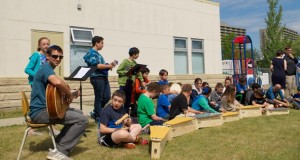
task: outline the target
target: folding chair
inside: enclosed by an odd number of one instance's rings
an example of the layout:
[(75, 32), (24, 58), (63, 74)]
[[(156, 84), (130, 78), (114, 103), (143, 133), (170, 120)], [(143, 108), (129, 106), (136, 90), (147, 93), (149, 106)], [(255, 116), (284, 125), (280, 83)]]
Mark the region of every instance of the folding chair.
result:
[(27, 124), (27, 129), (25, 131), (21, 146), (19, 152), (17, 160), (19, 160), (20, 159), (22, 150), (26, 139), (28, 135), (28, 131), (31, 129), (46, 127), (50, 126), (49, 127), (49, 128), (51, 135), (52, 140), (54, 148), (55, 150), (56, 146), (54, 135), (53, 129), (51, 124), (40, 124), (32, 123), (29, 117), (28, 118), (29, 107), (29, 103), (26, 95), (25, 92), (21, 91), (22, 100), (21, 98), (22, 105), (22, 109), (25, 122), (26, 126)]

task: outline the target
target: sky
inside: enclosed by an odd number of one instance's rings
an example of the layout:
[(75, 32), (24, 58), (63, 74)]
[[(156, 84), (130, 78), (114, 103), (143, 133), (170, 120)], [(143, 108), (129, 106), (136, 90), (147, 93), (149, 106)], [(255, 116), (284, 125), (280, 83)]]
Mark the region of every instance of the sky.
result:
[[(267, 16), (268, 9), (268, 5), (267, 0), (212, 0), (220, 3), (220, 15), (221, 21), (229, 25), (230, 26), (244, 28), (246, 29), (246, 34), (251, 37), (254, 48), (260, 50), (259, 29), (266, 28), (265, 19)], [(276, 11), (278, 10), (280, 5), (282, 6), (282, 25), (284, 25), (288, 28), (297, 31), (300, 35), (300, 0), (279, 0)]]

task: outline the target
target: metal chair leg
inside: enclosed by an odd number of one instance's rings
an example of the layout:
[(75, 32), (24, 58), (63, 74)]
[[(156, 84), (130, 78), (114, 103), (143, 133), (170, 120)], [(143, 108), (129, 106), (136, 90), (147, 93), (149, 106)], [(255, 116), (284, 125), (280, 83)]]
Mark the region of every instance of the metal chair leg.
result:
[(54, 135), (53, 126), (51, 125), (49, 125), (49, 129), (51, 133), (52, 142), (53, 142), (54, 149), (56, 149), (56, 144)]
[(22, 142), (19, 152), (17, 160), (19, 160), (20, 159), (22, 150), (25, 142), (28, 135), (28, 131), (32, 128), (30, 127), (28, 127), (25, 131)]

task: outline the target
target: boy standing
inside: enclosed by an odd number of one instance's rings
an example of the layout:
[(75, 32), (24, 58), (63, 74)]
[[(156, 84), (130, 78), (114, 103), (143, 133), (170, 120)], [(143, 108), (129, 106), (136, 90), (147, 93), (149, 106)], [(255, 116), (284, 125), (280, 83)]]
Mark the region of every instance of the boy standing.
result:
[(101, 110), (109, 100), (111, 95), (110, 86), (108, 79), (108, 71), (115, 67), (116, 64), (113, 62), (109, 64), (105, 63), (105, 61), (101, 54), (97, 51), (102, 49), (104, 45), (104, 40), (102, 37), (96, 36), (92, 38), (92, 45), (93, 47), (88, 51), (84, 57), (83, 57), (88, 66), (97, 66), (97, 68), (94, 73), (91, 74), (90, 79), (90, 83), (92, 84), (94, 91), (95, 98), (94, 103), (94, 109), (91, 113), (90, 111), (90, 116), (96, 121), (100, 120), (99, 119), (100, 114)]
[[(131, 100), (132, 90), (133, 82), (135, 79), (135, 75), (126, 75), (127, 72), (138, 63), (135, 61), (139, 56), (139, 49), (135, 47), (129, 49), (129, 58), (124, 59), (117, 69), (118, 77), (118, 82), (120, 87), (121, 88), (119, 89), (124, 91), (126, 96), (126, 100), (124, 106), (125, 109), (128, 113)], [(141, 81), (143, 81), (142, 78), (143, 77), (139, 77)]]
[(126, 114), (126, 110), (122, 107), (126, 99), (124, 91), (120, 90), (118, 90), (113, 93), (112, 98), (111, 104), (109, 104), (101, 111), (100, 122), (100, 136), (99, 143), (104, 146), (111, 147), (117, 147), (121, 145), (123, 143), (125, 147), (130, 148), (134, 148), (136, 144), (132, 143), (137, 141), (138, 137), (142, 130), (141, 126), (138, 124), (131, 124), (132, 122), (130, 118), (125, 119), (122, 123), (118, 124), (114, 123), (122, 117), (122, 116)]
[(159, 84), (154, 82), (155, 83), (150, 83), (147, 88), (147, 91), (140, 96), (138, 100), (138, 110), (137, 108), (138, 121), (142, 126), (143, 127), (147, 125), (147, 124), (154, 125), (162, 125), (164, 121), (163, 122), (163, 118), (156, 116), (156, 114), (153, 102), (152, 101), (153, 98), (157, 98), (159, 95), (161, 91), (161, 88)]

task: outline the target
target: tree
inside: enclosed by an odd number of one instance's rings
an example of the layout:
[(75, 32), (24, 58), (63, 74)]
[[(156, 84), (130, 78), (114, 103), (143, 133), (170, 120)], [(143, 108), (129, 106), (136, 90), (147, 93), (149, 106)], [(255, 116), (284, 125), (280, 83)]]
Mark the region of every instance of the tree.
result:
[(232, 57), (232, 40), (237, 36), (233, 33), (229, 33), (231, 34), (227, 34), (222, 37), (222, 58), (223, 60), (228, 59), (230, 59), (231, 61)]
[(293, 41), (292, 46), (291, 44), (293, 51), (294, 55), (299, 56), (300, 54), (300, 36), (298, 36), (296, 40), (297, 41)]
[(285, 28), (281, 26), (282, 12), (282, 6), (280, 5), (278, 10), (275, 9), (277, 9), (277, 5), (279, 0), (266, 0), (269, 5), (269, 10), (267, 13), (267, 17), (265, 18), (265, 22), (267, 26), (266, 32), (266, 36), (265, 47), (260, 49), (263, 53), (264, 57), (262, 64), (261, 62), (261, 67), (268, 68), (270, 67), (270, 62), (271, 60), (274, 56), (277, 50), (283, 50), (285, 46), (285, 41), (283, 37), (283, 28)]

